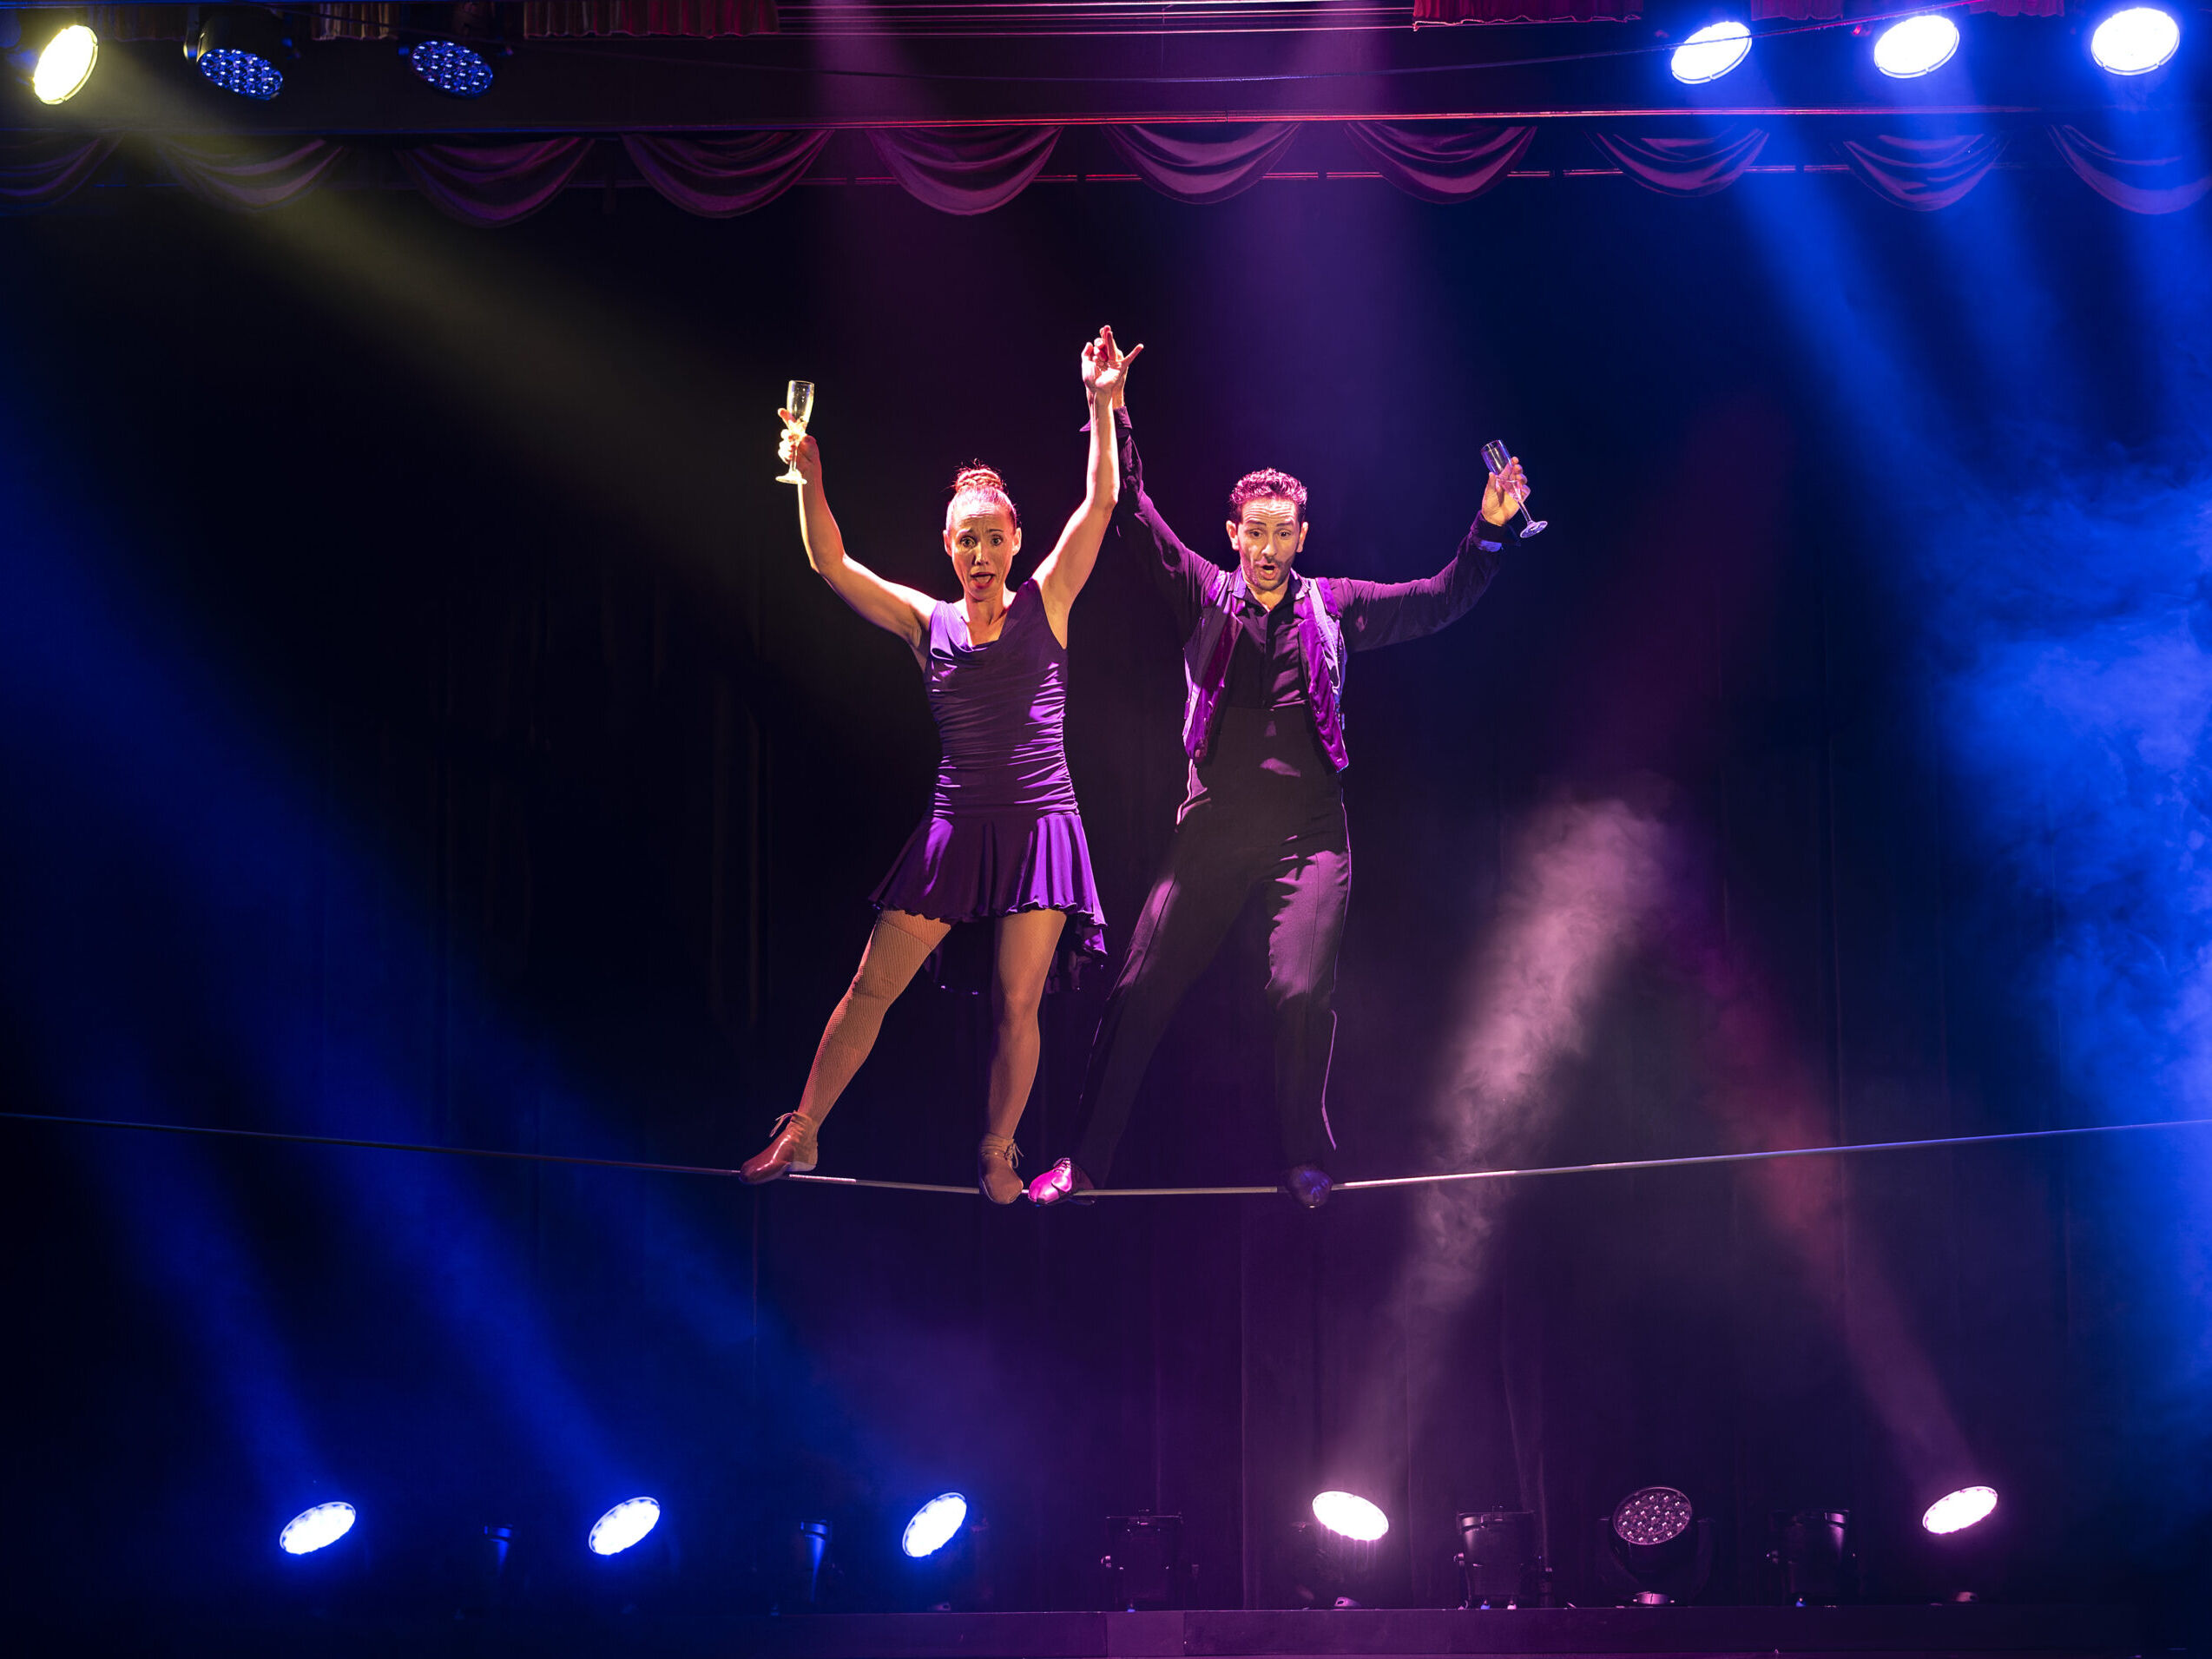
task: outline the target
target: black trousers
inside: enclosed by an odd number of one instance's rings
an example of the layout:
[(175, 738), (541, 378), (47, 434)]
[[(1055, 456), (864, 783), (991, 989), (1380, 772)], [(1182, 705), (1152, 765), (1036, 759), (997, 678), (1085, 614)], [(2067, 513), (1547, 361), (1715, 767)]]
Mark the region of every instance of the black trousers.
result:
[(1179, 1002), (1216, 952), (1256, 887), (1268, 918), (1268, 998), (1274, 1023), (1274, 1081), (1284, 1166), (1322, 1162), (1334, 1144), (1326, 1116), (1326, 1087), (1334, 1032), (1333, 1005), (1336, 964), (1348, 904), (1351, 864), (1342, 799), (1332, 790), (1325, 804), (1304, 802), (1291, 811), (1203, 798), (1186, 813), (1142, 912), (1094, 1041), (1078, 1119), (1074, 1162), (1096, 1182), (1104, 1182), (1151, 1057)]

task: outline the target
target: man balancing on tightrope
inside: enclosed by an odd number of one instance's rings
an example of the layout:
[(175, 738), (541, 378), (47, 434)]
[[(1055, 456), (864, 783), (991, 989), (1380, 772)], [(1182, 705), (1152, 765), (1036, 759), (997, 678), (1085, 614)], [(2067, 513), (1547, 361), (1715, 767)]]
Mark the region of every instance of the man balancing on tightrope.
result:
[(1105, 1180), (1149, 1062), (1178, 1002), (1217, 951), (1254, 888), (1261, 892), (1268, 919), (1267, 996), (1274, 1024), (1275, 1092), (1282, 1139), (1283, 1189), (1309, 1209), (1324, 1203), (1332, 1185), (1323, 1161), (1335, 1145), (1324, 1101), (1335, 1026), (1331, 1005), (1352, 874), (1340, 777), (1348, 763), (1341, 704), (1347, 655), (1423, 636), (1456, 621), (1480, 597), (1501, 561), (1504, 523), (1529, 491), (1517, 458), (1488, 477), (1481, 513), (1448, 566), (1425, 581), (1387, 583), (1294, 573), (1307, 533), (1306, 487), (1273, 469), (1248, 474), (1233, 488), (1228, 531), (1237, 567), (1228, 570), (1191, 551), (1169, 526), (1149, 495), (1124, 401), (1126, 381), (1115, 399), (1123, 483), (1113, 521), (1122, 540), (1142, 551), (1183, 638), (1188, 787), (1166, 861), (1145, 904), (1093, 1042), (1073, 1152), (1030, 1183), (1028, 1197), (1040, 1206), (1075, 1200)]

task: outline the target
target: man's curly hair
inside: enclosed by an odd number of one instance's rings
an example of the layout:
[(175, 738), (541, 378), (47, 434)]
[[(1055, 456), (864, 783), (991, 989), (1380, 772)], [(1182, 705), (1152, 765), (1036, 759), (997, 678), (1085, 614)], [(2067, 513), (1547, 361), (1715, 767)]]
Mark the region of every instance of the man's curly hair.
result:
[(1241, 520), (1245, 505), (1254, 500), (1276, 499), (1289, 501), (1294, 506), (1295, 521), (1302, 523), (1307, 501), (1307, 488), (1301, 482), (1278, 470), (1270, 468), (1248, 472), (1234, 485), (1229, 499), (1232, 514)]

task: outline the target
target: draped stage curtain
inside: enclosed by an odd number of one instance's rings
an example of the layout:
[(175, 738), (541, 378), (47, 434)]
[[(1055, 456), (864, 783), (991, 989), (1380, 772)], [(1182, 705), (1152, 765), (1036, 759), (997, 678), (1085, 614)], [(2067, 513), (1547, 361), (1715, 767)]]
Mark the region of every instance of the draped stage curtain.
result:
[(1109, 126), (1106, 130), (1110, 142), (1143, 181), (1159, 192), (1184, 201), (1205, 205), (1228, 200), (1258, 182), (1296, 136), (1300, 122), (1283, 122)]
[(707, 217), (728, 217), (754, 210), (778, 198), (806, 173), (830, 139), (830, 132), (772, 131), (727, 135), (632, 135), (622, 141), (632, 163), (662, 197), (683, 211)]
[(239, 211), (258, 212), (280, 207), (319, 188), (346, 157), (346, 148), (332, 141), (313, 137), (271, 141), (230, 137), (169, 137), (155, 140), (155, 152), (181, 186), (204, 202)]
[(1062, 132), (1057, 126), (1013, 126), (975, 128), (922, 128), (873, 130), (868, 134), (879, 156), (911, 195), (941, 212), (963, 215), (985, 214), (1006, 204), (1027, 187), (1047, 163)]
[(443, 211), (466, 223), (489, 228), (515, 224), (548, 205), (566, 188), (589, 154), (593, 141), (577, 136), (487, 146), (431, 145), (396, 152), (398, 161), (418, 189)]
[(604, 36), (680, 36), (695, 38), (778, 33), (780, 25), (774, 0), (526, 0), (522, 8), (523, 36), (528, 39)]
[(1415, 0), (1413, 25), (1570, 21), (1633, 21), (1642, 16), (1640, 0)]
[(1461, 125), (1379, 122), (1346, 122), (1347, 134), (1375, 159), (1385, 178), (1400, 189), (1424, 201), (1445, 204), (1467, 201), (1487, 191), (1505, 176), (1524, 154), (1537, 131), (1534, 124), (1473, 123)]
[[(574, 185), (598, 140), (571, 135), (503, 143), (443, 142), (381, 151), (323, 138), (220, 136), (152, 138), (145, 148), (179, 184), (201, 200), (240, 212), (269, 211), (341, 181), (365, 183), (389, 165), (453, 218), (486, 228), (517, 223)], [(721, 135), (629, 135), (619, 141), (635, 170), (674, 207), (705, 217), (749, 213), (774, 201), (807, 174), (833, 135), (827, 128)], [(1053, 125), (879, 129), (867, 135), (884, 163), (909, 193), (929, 206), (956, 215), (989, 213), (1017, 197), (1047, 166), (1063, 129)], [(1360, 121), (1341, 123), (1346, 135), (1395, 188), (1432, 204), (1464, 203), (1488, 191), (1523, 161), (1537, 129), (1533, 123)], [(1122, 124), (1103, 129), (1117, 154), (1155, 190), (1193, 204), (1217, 203), (1246, 190), (1269, 173), (1300, 133), (1300, 122)], [(2212, 192), (2212, 159), (2193, 138), (2163, 126), (2117, 121), (2094, 133), (2068, 123), (2046, 129), (2057, 157), (2090, 188), (2127, 212), (2164, 214), (2190, 207)], [(1965, 197), (2004, 155), (2008, 135), (1985, 131), (1932, 137), (1876, 134), (1838, 140), (1835, 152), (1873, 193), (1910, 211), (1939, 211)], [(1597, 150), (1645, 188), (1682, 198), (1709, 194), (1731, 186), (1761, 155), (1770, 129), (1739, 124), (1699, 134), (1653, 133), (1647, 128), (1587, 129)], [(117, 150), (116, 137), (23, 134), (0, 139), (0, 211), (35, 211), (59, 205), (89, 185)]]
[(2167, 214), (2192, 206), (2212, 189), (2212, 164), (2196, 144), (2164, 135), (2135, 134), (2134, 155), (2123, 154), (2071, 125), (2050, 128), (2051, 140), (2064, 161), (2085, 183), (2117, 206), (2140, 214)]
[(1685, 136), (1656, 136), (1593, 131), (1589, 135), (1594, 146), (1645, 188), (1669, 195), (1691, 198), (1714, 194), (1734, 183), (1755, 161), (1769, 136), (1766, 130), (1752, 127), (1732, 127), (1718, 132)]
[(1899, 206), (1918, 211), (1932, 211), (1955, 204), (1979, 182), (2001, 154), (2005, 141), (1998, 135), (1972, 134), (1920, 139), (1881, 135), (1866, 141), (1845, 140), (1838, 147), (1856, 175), (1878, 194)]
[(114, 138), (84, 138), (75, 135), (38, 135), (0, 145), (0, 211), (32, 211), (61, 202), (85, 185), (115, 149)]

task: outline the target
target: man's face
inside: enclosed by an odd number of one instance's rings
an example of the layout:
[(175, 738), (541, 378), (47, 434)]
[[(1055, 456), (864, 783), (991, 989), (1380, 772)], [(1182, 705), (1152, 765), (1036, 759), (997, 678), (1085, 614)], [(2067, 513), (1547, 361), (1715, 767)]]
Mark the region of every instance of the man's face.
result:
[(1290, 583), (1294, 563), (1303, 545), (1307, 526), (1300, 521), (1295, 504), (1278, 498), (1261, 498), (1246, 503), (1240, 519), (1228, 523), (1228, 529), (1248, 589), (1265, 603), (1271, 605)]

